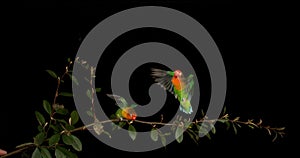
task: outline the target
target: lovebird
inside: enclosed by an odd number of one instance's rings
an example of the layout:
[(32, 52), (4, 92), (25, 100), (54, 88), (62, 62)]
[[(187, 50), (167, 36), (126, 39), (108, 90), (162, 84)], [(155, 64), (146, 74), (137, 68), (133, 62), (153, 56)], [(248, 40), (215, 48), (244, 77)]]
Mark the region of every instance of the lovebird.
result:
[(192, 107), (190, 102), (192, 97), (194, 88), (194, 83), (193, 76), (191, 73), (186, 79), (183, 74), (180, 70), (171, 71), (167, 71), (159, 69), (152, 68), (152, 73), (151, 75), (154, 79), (157, 84), (158, 84), (166, 90), (167, 90), (171, 93), (177, 98), (180, 103), (180, 111), (181, 111), (187, 114), (191, 114), (193, 111)]
[(120, 119), (135, 120), (137, 116), (136, 111), (135, 113), (134, 107), (138, 106), (135, 104), (129, 105), (126, 100), (122, 97), (117, 95), (111, 94), (107, 94), (107, 96), (115, 100), (117, 105), (119, 106), (119, 108), (116, 112), (115, 115)]

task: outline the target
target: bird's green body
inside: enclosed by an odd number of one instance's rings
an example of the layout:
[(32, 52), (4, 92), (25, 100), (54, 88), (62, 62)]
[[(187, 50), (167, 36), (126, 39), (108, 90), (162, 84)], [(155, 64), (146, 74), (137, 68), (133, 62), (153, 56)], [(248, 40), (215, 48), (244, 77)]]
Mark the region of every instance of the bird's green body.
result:
[(156, 82), (159, 84), (164, 88), (174, 94), (175, 98), (177, 98), (180, 103), (180, 110), (184, 112), (185, 113), (190, 114), (193, 112), (192, 107), (190, 102), (192, 96), (194, 83), (193, 79), (193, 75), (191, 74), (186, 78), (185, 78), (180, 70), (171, 71), (167, 71), (158, 69), (152, 69), (152, 75)]

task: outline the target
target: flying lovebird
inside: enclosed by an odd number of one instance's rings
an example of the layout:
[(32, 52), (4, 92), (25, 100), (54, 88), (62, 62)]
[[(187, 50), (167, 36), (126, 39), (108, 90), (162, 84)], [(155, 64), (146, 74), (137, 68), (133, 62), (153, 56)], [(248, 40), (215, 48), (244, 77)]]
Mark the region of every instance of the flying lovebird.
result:
[(116, 112), (115, 115), (118, 116), (116, 117), (120, 119), (135, 120), (137, 116), (137, 115), (134, 109), (134, 108), (138, 105), (134, 104), (129, 105), (126, 100), (122, 97), (117, 95), (111, 94), (107, 94), (107, 96), (115, 100), (117, 105), (119, 106), (119, 108)]
[(191, 99), (193, 94), (194, 86), (193, 74), (191, 74), (186, 78), (180, 70), (170, 71), (152, 68), (152, 73), (151, 75), (154, 79), (157, 84), (158, 84), (166, 90), (167, 90), (174, 95), (176, 99), (180, 102), (180, 111), (181, 111), (187, 114), (191, 114), (193, 111), (191, 104)]

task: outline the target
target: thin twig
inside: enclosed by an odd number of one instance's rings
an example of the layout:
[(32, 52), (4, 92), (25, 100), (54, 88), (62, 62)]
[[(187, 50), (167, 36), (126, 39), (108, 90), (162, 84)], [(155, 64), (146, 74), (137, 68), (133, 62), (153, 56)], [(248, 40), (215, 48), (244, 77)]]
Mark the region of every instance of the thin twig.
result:
[(8, 153), (8, 154), (1, 156), (0, 157), (1, 158), (5, 158), (19, 153), (25, 151), (23, 150), (28, 150), (34, 147), (35, 147), (35, 145), (31, 145), (33, 144), (22, 147), (24, 148), (18, 149), (13, 151)]

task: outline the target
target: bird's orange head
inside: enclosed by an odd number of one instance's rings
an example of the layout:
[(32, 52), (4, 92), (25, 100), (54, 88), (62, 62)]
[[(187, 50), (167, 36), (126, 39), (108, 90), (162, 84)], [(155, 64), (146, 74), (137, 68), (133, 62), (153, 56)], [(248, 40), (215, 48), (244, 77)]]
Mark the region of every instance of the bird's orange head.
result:
[(123, 108), (122, 115), (123, 117), (129, 120), (135, 120), (137, 116), (137, 115), (133, 108), (128, 107), (124, 109)]

